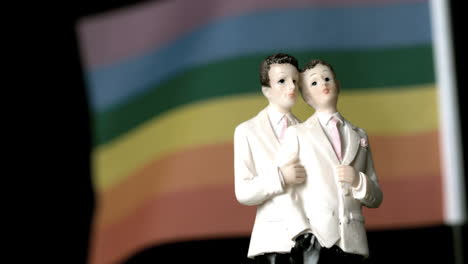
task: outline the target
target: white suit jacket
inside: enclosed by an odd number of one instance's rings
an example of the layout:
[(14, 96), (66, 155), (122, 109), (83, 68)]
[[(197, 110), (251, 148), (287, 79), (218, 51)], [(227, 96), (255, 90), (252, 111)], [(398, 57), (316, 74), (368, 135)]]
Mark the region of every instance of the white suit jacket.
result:
[[(234, 139), (235, 194), (238, 201), (245, 205), (257, 205), (256, 217), (251, 236), (248, 257), (252, 258), (257, 255), (269, 252), (289, 252), (295, 243), (289, 238), (288, 233), (301, 231), (292, 229), (297, 226), (304, 226), (304, 224), (297, 224), (285, 221), (287, 212), (299, 210), (289, 197), (287, 192), (288, 188), (284, 188), (278, 173), (278, 168), (276, 164), (277, 153), (281, 144), (277, 138), (270, 123), (266, 107), (255, 117), (238, 125), (235, 130)], [(291, 218), (291, 221), (296, 221), (298, 218)], [(298, 120), (294, 116), (296, 125)]]
[[(344, 120), (347, 127), (343, 136), (347, 137), (347, 143), (342, 163), (337, 157), (331, 144), (321, 126), (316, 113), (303, 123), (288, 128), (285, 139), (278, 156), (278, 165), (281, 166), (298, 155), (301, 164), (305, 167), (307, 176), (303, 184), (297, 185), (290, 198), (300, 205), (302, 212), (308, 220), (308, 226), (317, 238), (321, 245), (328, 248), (337, 243), (346, 252), (368, 256), (369, 252), (366, 233), (364, 226), (364, 218), (361, 212), (361, 205), (374, 208), (381, 204), (383, 196), (377, 180), (367, 136), (365, 131)], [(361, 180), (359, 192), (355, 189), (338, 182), (335, 167), (341, 164), (353, 166), (358, 172)], [(289, 234), (292, 238), (298, 234)], [(296, 213), (291, 216), (296, 217)]]

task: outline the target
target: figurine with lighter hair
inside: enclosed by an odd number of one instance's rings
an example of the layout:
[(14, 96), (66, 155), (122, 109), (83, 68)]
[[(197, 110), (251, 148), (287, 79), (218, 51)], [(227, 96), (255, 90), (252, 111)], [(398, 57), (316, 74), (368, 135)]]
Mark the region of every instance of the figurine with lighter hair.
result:
[[(340, 86), (337, 80), (332, 66), (323, 60), (312, 60), (305, 67), (300, 75), (301, 80), (300, 88), (304, 101), (316, 110), (314, 114), (302, 123), (288, 128), (282, 145), (279, 151), (277, 163), (279, 167), (297, 161), (305, 168), (306, 176), (304, 183), (294, 185), (294, 192), (290, 194), (290, 198), (297, 206), (303, 215), (298, 221), (289, 220), (286, 222), (295, 224), (294, 230), (303, 230), (291, 237), (295, 244), (291, 251), (292, 263), (359, 263), (369, 256), (368, 244), (361, 207), (378, 208), (384, 198), (377, 179), (367, 133), (362, 129), (352, 124), (338, 112), (337, 105)], [(293, 219), (299, 214), (290, 214)], [(301, 223), (305, 224), (301, 227), (297, 227)]]

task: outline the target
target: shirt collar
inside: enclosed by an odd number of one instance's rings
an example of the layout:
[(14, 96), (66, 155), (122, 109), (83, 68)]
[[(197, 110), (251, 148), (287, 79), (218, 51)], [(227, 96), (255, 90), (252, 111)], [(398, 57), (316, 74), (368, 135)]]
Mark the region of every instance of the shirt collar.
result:
[(267, 109), (267, 112), (270, 120), (272, 124), (276, 125), (279, 124), (284, 115), (286, 115), (290, 122), (289, 121), (290, 125), (292, 121), (291, 114), (289, 113), (283, 114), (285, 113), (280, 112), (273, 107), (269, 106)]
[(340, 120), (342, 125), (343, 123), (344, 125), (343, 118), (339, 113), (340, 112), (336, 112), (332, 114), (323, 112), (318, 112), (317, 110), (317, 114), (319, 121), (323, 127), (326, 127), (332, 116), (334, 116)]

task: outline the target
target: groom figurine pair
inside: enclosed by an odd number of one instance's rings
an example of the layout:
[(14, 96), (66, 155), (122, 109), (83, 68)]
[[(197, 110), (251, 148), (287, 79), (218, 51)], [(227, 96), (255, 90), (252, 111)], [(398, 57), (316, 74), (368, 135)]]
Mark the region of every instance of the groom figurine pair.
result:
[[(285, 54), (276, 54), (266, 58), (261, 64), (260, 75), (263, 93), (270, 104), (255, 117), (239, 125), (235, 130), (234, 141), (235, 192), (239, 202), (246, 205), (257, 205), (257, 212), (249, 248), (248, 257), (256, 259), (258, 263), (358, 263), (363, 261), (369, 254), (363, 215), (361, 211), (362, 205), (373, 208), (378, 207), (382, 201), (382, 193), (378, 183), (373, 164), (372, 156), (366, 132), (347, 121), (337, 110), (337, 103), (340, 87), (331, 65), (321, 60), (312, 60), (299, 72), (297, 60), (292, 56)], [(315, 113), (301, 124), (290, 111), (296, 100), (299, 89), (306, 104), (316, 109)]]

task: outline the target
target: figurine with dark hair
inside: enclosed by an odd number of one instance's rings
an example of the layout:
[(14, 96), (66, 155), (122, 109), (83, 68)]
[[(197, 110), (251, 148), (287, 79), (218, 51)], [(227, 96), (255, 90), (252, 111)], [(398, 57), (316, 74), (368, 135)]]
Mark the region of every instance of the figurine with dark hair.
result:
[(300, 88), (304, 101), (317, 111), (303, 123), (288, 128), (284, 141), (279, 152), (278, 162), (279, 166), (289, 163), (293, 160), (299, 160), (305, 169), (307, 176), (303, 184), (296, 185), (291, 199), (302, 206), (301, 210), (308, 223), (300, 229), (305, 229), (290, 239), (297, 241), (291, 252), (295, 263), (359, 263), (369, 256), (369, 252), (363, 215), (360, 209), (363, 205), (374, 209), (381, 204), (383, 197), (374, 168), (372, 156), (367, 134), (364, 130), (353, 125), (338, 112), (337, 104), (340, 87), (331, 65), (321, 60), (313, 60), (306, 65), (300, 76), (301, 80)]
[[(276, 166), (277, 152), (288, 126), (298, 124), (299, 120), (290, 112), (297, 99), (297, 87), (299, 80), (298, 61), (293, 57), (286, 54), (275, 54), (268, 57), (261, 63), (260, 74), (261, 89), (269, 104), (254, 117), (238, 125), (235, 130), (234, 139), (235, 194), (238, 201), (242, 204), (257, 207), (256, 217), (252, 232), (248, 254), (248, 258), (254, 258), (260, 263), (289, 263), (289, 253), (294, 244), (289, 235), (303, 231), (294, 229), (295, 225), (299, 227), (305, 225), (288, 222), (288, 212), (293, 214), (299, 210), (296, 205), (288, 196), (292, 186), (302, 183), (305, 177), (304, 168), (298, 164), (298, 160), (290, 160), (280, 168)], [(295, 221), (301, 218), (290, 218)]]

